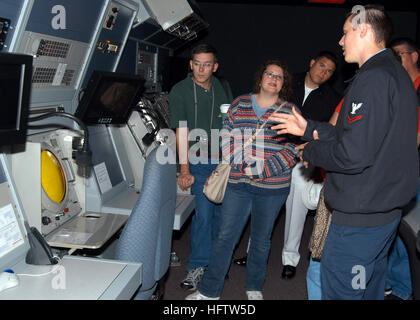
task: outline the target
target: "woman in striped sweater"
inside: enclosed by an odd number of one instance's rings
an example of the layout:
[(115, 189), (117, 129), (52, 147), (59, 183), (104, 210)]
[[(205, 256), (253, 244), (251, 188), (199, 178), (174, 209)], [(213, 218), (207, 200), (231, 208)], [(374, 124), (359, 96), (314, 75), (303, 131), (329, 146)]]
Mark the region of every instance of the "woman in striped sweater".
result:
[[(200, 283), (199, 290), (185, 298), (191, 300), (219, 299), (222, 291), (225, 277), (228, 270), (234, 249), (251, 213), (251, 241), (249, 249), (247, 264), (247, 277), (245, 287), (248, 299), (262, 300), (262, 289), (265, 279), (267, 262), (270, 249), (270, 240), (273, 226), (278, 214), (286, 199), (289, 192), (291, 170), (296, 162), (298, 154), (294, 149), (295, 145), (289, 141), (289, 136), (278, 136), (276, 131), (271, 130), (272, 122), (267, 120), (274, 111), (291, 113), (291, 109), (294, 105), (287, 102), (291, 94), (291, 77), (285, 65), (280, 60), (268, 60), (257, 70), (253, 92), (236, 98), (229, 108), (221, 135), (222, 139), (222, 150), (223, 158), (231, 163), (232, 168), (222, 207), (221, 218), (218, 236), (213, 246), (210, 263), (206, 270)], [(260, 128), (260, 132), (244, 149), (242, 143), (247, 141)]]

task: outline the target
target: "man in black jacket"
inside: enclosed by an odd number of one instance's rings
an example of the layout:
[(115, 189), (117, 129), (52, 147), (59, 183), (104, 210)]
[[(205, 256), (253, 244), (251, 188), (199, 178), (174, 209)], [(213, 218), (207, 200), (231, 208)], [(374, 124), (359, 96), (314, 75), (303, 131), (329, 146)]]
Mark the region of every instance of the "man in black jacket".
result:
[(279, 134), (288, 133), (299, 135), (310, 142), (303, 147), (302, 160), (323, 168), (327, 171), (325, 186), (325, 201), (332, 209), (332, 219), (321, 262), (322, 299), (384, 299), (387, 255), (401, 218), (401, 210), (416, 193), (418, 173), (417, 136), (418, 113), (417, 98), (410, 78), (386, 44), (392, 33), (392, 22), (381, 6), (365, 6), (356, 6), (345, 21), (340, 42), (346, 62), (359, 64), (359, 69), (348, 89), (335, 128), (329, 124), (306, 120), (295, 111), (291, 116), (278, 115), (270, 118), (282, 122), (275, 127)]
[[(294, 75), (293, 82), (293, 96), (291, 101), (300, 107), (303, 118), (308, 119), (325, 122), (329, 121), (340, 99), (339, 95), (328, 83), (335, 71), (337, 66), (337, 58), (333, 53), (326, 51), (322, 51), (313, 59), (311, 59), (308, 72)], [(282, 262), (283, 266), (282, 279), (292, 279), (295, 275), (296, 267), (300, 259), (299, 248), (308, 209), (303, 200), (303, 194), (307, 191), (307, 187), (312, 181), (315, 167), (304, 168), (300, 162), (292, 169), (292, 176), (290, 192), (286, 202), (286, 210), (284, 240), (284, 244), (282, 252)]]
[(319, 121), (327, 122), (330, 118), (334, 111), (334, 110), (340, 99), (338, 94), (328, 83), (336, 70), (338, 62), (337, 58), (332, 52), (326, 51), (321, 51), (315, 58), (311, 59), (309, 66), (309, 70), (306, 72), (293, 75), (293, 95), (290, 101), (299, 106), (304, 118)]

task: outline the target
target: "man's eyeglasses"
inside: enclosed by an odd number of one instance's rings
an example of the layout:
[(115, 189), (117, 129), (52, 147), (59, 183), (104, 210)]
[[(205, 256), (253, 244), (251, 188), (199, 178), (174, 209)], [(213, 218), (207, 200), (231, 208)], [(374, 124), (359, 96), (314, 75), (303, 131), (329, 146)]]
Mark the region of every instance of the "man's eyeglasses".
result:
[(274, 74), (273, 72), (269, 72), (265, 71), (264, 73), (268, 78), (273, 79), (274, 77), (274, 79), (279, 81), (283, 80), (283, 76), (279, 74)]
[(211, 68), (213, 65), (213, 63), (202, 63), (195, 61), (193, 61), (193, 66), (199, 68), (203, 67), (206, 68)]

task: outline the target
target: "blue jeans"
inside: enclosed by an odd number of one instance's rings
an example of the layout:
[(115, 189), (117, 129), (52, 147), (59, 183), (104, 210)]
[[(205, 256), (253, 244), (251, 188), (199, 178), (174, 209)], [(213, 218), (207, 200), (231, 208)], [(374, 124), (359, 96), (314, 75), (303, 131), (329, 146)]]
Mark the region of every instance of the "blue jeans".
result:
[[(398, 235), (391, 249), (388, 259), (388, 262), (386, 288), (392, 288), (392, 294), (404, 300), (406, 300), (410, 298), (412, 294), (412, 290), (411, 273), (408, 254), (405, 245)], [(419, 186), (417, 194), (415, 199), (418, 203), (420, 200), (420, 177), (419, 180)]]
[(408, 254), (405, 246), (403, 242), (399, 236), (397, 236), (390, 250), (388, 258), (388, 263), (386, 281), (386, 288), (392, 288), (392, 294), (404, 300), (409, 299), (412, 294), (412, 288), (410, 268)]
[[(407, 251), (405, 245), (399, 236), (397, 236), (392, 246), (388, 257), (388, 261), (386, 281), (386, 288), (392, 288), (392, 294), (404, 300), (406, 300), (410, 298), (412, 294), (411, 269), (410, 271), (409, 259)], [(415, 199), (417, 202), (420, 201), (420, 177), (419, 180), (419, 186), (417, 194)]]
[(306, 280), (307, 282), (307, 286), (308, 300), (321, 300), (321, 263), (318, 261), (312, 259), (312, 257), (311, 256), (309, 266), (307, 272)]
[(189, 261), (187, 267), (187, 272), (194, 268), (208, 266), (210, 259), (210, 255), (214, 241), (217, 235), (218, 230), (221, 205), (217, 205), (209, 201), (203, 193), (203, 189), (205, 182), (217, 165), (218, 164), (190, 164), (190, 171), (196, 180), (190, 189), (195, 196), (195, 213), (192, 218), (190, 241), (191, 249), (191, 253), (189, 257)]
[(245, 288), (248, 291), (261, 291), (265, 280), (267, 262), (270, 250), (272, 232), (275, 220), (288, 195), (289, 188), (281, 190), (281, 194), (269, 195), (263, 192), (258, 193), (250, 191), (246, 184), (242, 184), (241, 187), (235, 186), (228, 184), (224, 200), (222, 204), (222, 212), (218, 236), (215, 242), (212, 250), (210, 263), (200, 283), (199, 291), (203, 294), (210, 297), (219, 297), (222, 292), (225, 276), (229, 268), (234, 249), (239, 240), (250, 214), (251, 214), (251, 225), (250, 244), (247, 261), (247, 274)]
[(352, 227), (337, 225), (332, 222), (329, 229), (323, 252), (321, 266), (321, 275), (322, 299), (347, 300), (365, 299), (368, 300), (384, 300), (385, 283), (387, 267), (387, 258), (390, 246), (394, 240), (400, 220), (399, 218), (386, 225), (374, 227)]

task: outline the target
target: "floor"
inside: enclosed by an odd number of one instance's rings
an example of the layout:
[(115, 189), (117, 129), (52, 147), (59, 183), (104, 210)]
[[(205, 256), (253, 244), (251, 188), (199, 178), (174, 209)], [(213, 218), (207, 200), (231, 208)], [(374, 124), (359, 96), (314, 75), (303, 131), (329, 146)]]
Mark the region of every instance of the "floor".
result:
[[(297, 268), (296, 276), (290, 280), (285, 280), (281, 278), (282, 267), (281, 256), (281, 252), (283, 244), (284, 226), (284, 222), (285, 216), (283, 207), (280, 213), (274, 228), (272, 238), (272, 246), (267, 268), (267, 277), (263, 289), (264, 300), (307, 300), (306, 283), (306, 272), (309, 262), (309, 254), (308, 245), (313, 226), (313, 214), (308, 214), (302, 238), (300, 249), (301, 258)], [(167, 277), (165, 287), (164, 300), (183, 300), (190, 292), (181, 288), (179, 284), (184, 278), (186, 273), (185, 269), (190, 251), (189, 242), (190, 229), (191, 225), (191, 218), (189, 218), (180, 231), (174, 231), (172, 247), (180, 260), (181, 265), (176, 267), (170, 267)], [(221, 297), (222, 300), (245, 300), (246, 296), (244, 288), (246, 273), (246, 267), (236, 265), (232, 263)], [(249, 224), (245, 229), (241, 239), (234, 253), (233, 259), (241, 257), (245, 255), (249, 236)]]

